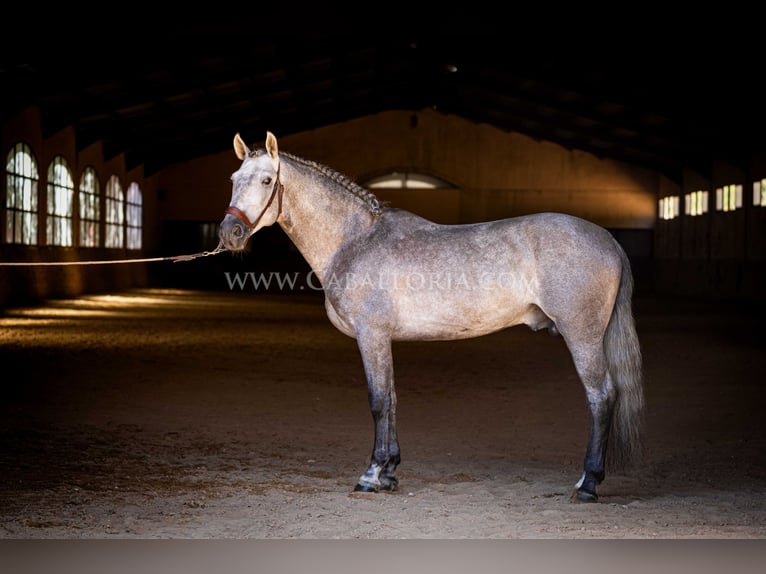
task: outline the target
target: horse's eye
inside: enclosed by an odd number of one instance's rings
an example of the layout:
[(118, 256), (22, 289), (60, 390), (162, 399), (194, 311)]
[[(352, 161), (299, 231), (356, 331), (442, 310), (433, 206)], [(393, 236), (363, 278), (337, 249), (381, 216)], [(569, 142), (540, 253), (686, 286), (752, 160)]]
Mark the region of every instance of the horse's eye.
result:
[(265, 177), (262, 181), (263, 184), (266, 185), (270, 184), (272, 182), (272, 178), (270, 177)]

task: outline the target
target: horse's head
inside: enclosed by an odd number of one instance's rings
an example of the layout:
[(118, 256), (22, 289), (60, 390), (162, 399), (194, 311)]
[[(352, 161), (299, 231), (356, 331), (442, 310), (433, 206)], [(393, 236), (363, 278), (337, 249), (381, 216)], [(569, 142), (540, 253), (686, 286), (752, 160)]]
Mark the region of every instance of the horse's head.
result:
[(233, 187), (231, 201), (219, 229), (219, 237), (224, 247), (231, 251), (240, 251), (244, 249), (251, 235), (262, 227), (270, 225), (277, 221), (281, 213), (283, 187), (280, 181), (280, 163), (276, 138), (271, 132), (267, 132), (266, 150), (249, 150), (239, 134), (235, 135), (233, 143), (236, 155), (242, 161), (242, 165), (231, 177)]

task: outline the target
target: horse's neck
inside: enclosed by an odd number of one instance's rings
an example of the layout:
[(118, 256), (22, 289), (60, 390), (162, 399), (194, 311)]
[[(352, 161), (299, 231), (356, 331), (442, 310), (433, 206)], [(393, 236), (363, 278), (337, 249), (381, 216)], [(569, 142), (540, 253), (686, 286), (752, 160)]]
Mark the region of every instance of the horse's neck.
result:
[(284, 202), (279, 224), (309, 264), (319, 280), (323, 281), (328, 266), (333, 256), (346, 242), (357, 240), (368, 231), (373, 221), (373, 216), (363, 201), (350, 192), (337, 187), (338, 185), (321, 175), (308, 173), (311, 169), (282, 164), (283, 181), (285, 185)]

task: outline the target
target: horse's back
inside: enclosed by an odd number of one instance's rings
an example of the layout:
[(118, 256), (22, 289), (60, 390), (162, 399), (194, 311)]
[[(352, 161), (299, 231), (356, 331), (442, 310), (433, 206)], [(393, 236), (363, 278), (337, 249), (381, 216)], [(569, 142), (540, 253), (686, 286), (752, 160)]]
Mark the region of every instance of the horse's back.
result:
[(562, 266), (570, 267), (574, 264), (600, 263), (610, 265), (619, 264), (621, 247), (607, 230), (587, 220), (567, 214), (552, 212), (538, 213), (478, 223), (458, 224), (438, 224), (403, 210), (390, 210), (383, 219), (375, 243), (384, 248), (387, 243), (398, 248), (402, 243), (419, 246), (415, 253), (427, 252), (431, 255), (450, 254), (464, 255), (473, 259), (482, 259), (488, 256), (497, 264), (509, 263), (517, 265), (534, 259), (539, 267), (557, 269)]

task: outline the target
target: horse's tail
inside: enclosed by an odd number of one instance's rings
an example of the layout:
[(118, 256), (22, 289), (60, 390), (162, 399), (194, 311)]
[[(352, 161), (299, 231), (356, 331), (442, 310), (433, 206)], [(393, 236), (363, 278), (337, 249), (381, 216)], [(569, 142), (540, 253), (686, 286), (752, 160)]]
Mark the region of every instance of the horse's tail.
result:
[(642, 358), (632, 310), (633, 278), (630, 263), (623, 249), (618, 245), (622, 266), (621, 280), (612, 314), (605, 335), (604, 346), (608, 369), (616, 390), (617, 397), (607, 447), (606, 462), (611, 470), (622, 470), (639, 461), (642, 449), (642, 425), (644, 401), (642, 373)]

